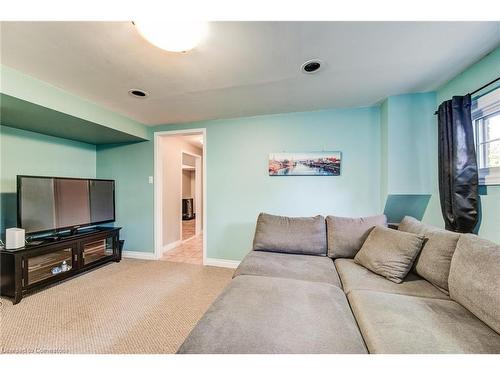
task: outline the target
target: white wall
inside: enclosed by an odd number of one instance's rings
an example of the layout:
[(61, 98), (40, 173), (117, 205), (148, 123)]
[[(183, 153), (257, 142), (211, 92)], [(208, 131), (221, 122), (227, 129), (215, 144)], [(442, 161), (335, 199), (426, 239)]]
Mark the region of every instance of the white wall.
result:
[(182, 153), (183, 151), (202, 156), (202, 150), (184, 141), (182, 136), (162, 136), (160, 140), (162, 156), (163, 180), (163, 205), (162, 209), (163, 223), (163, 246), (173, 243), (177, 241), (181, 240), (181, 230), (180, 226), (182, 213), (182, 203), (181, 199), (182, 193)]

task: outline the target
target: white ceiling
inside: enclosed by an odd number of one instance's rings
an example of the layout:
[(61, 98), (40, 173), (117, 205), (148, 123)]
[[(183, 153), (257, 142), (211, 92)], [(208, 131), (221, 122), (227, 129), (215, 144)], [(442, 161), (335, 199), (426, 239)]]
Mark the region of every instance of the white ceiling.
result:
[[(321, 109), (372, 105), (389, 95), (434, 90), (499, 45), (500, 41), (500, 22), (210, 22), (209, 37), (195, 49), (185, 54), (170, 53), (159, 49), (144, 40), (130, 22), (1, 22), (1, 62), (6, 65), (148, 125)], [(315, 75), (302, 74), (299, 69), (302, 63), (310, 58), (319, 58), (326, 62), (326, 67)], [(146, 99), (131, 98), (127, 93), (132, 87), (147, 90), (151, 95)]]

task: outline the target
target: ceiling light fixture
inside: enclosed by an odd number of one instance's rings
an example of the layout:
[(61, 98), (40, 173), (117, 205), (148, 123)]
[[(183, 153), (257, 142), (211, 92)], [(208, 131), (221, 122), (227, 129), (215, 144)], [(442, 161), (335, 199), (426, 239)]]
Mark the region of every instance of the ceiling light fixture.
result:
[(143, 90), (139, 89), (131, 89), (128, 91), (129, 95), (130, 95), (137, 98), (145, 98), (149, 96), (149, 93)]
[(318, 72), (323, 65), (323, 61), (318, 59), (314, 59), (306, 61), (302, 64), (301, 69), (302, 72), (308, 74), (312, 74)]
[(187, 52), (195, 47), (206, 37), (208, 30), (208, 25), (206, 22), (182, 21), (175, 22), (162, 20), (162, 21), (151, 20), (149, 21), (136, 21), (132, 22), (142, 36), (152, 44), (162, 49), (173, 52)]

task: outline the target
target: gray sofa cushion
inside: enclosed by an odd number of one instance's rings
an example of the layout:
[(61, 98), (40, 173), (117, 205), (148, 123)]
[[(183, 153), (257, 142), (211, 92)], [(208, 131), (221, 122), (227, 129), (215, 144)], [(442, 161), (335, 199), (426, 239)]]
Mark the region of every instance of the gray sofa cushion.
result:
[(392, 282), (381, 276), (374, 273), (362, 266), (357, 264), (351, 259), (336, 259), (335, 264), (341, 280), (342, 286), (347, 295), (354, 290), (370, 290), (407, 295), (434, 298), (449, 299), (449, 297), (430, 283), (419, 276), (411, 272), (407, 275), (403, 282), (399, 284)]
[(370, 291), (353, 291), (348, 295), (349, 301), (367, 346), (370, 353), (379, 353), (394, 354), (405, 353), (409, 354), (430, 353), (500, 353), (500, 336), (458, 303), (450, 300), (417, 297)]
[(326, 221), (327, 227), (328, 249), (328, 256), (332, 258), (353, 258), (362, 246), (370, 231), (376, 226), (387, 226), (387, 219), (385, 215), (378, 215), (369, 217), (351, 218), (331, 216), (327, 216)]
[(416, 234), (403, 232), (383, 227), (377, 226), (371, 231), (359, 252), (354, 257), (355, 262), (382, 276), (396, 283), (401, 283), (411, 269), (414, 261), (421, 249), (425, 237)]
[(216, 300), (192, 331), (177, 353), (233, 353), (237, 354), (260, 353), (366, 353), (365, 346), (342, 290), (332, 285), (298, 280), (243, 275), (235, 278)]
[(325, 257), (306, 255), (288, 254), (267, 252), (255, 251), (251, 251), (242, 261), (234, 273), (234, 277), (241, 275), (249, 275), (277, 277), (329, 283), (341, 287), (340, 281), (332, 259)]
[(398, 229), (407, 232), (424, 235), (426, 239), (420, 254), (416, 260), (414, 268), (416, 273), (447, 293), (448, 291), (448, 280), (451, 262), (460, 235), (456, 233), (425, 224), (412, 217), (406, 216), (399, 225)]
[(261, 213), (258, 218), (256, 228), (253, 245), (253, 250), (291, 253), (296, 254), (326, 255), (327, 246), (326, 241), (326, 229), (324, 217), (319, 215), (314, 217), (288, 217), (272, 215)]
[(450, 297), (461, 304), (493, 329), (500, 334), (500, 245), (499, 245), (470, 234), (460, 236), (455, 253), (452, 260), (449, 278)]

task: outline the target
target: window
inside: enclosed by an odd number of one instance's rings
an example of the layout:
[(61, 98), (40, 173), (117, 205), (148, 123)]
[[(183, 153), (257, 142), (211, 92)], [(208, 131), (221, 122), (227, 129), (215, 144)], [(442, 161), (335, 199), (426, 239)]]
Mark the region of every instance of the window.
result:
[(480, 185), (496, 185), (500, 184), (500, 88), (498, 88), (474, 100), (472, 104), (472, 116), (479, 173), (479, 181)]

